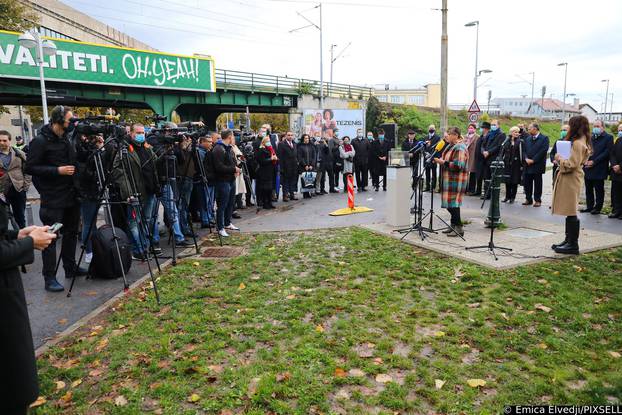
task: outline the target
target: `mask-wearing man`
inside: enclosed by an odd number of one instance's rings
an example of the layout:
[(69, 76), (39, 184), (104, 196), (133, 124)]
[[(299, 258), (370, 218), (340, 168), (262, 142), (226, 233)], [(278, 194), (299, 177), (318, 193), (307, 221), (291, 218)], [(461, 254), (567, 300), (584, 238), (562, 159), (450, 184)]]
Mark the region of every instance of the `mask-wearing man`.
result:
[(484, 160), (484, 177), (483, 175), (484, 183), (484, 194), (482, 198), (490, 199), (491, 194), (488, 190), (492, 174), (491, 165), (497, 158), (501, 150), (502, 145), (506, 139), (506, 135), (502, 131), (498, 120), (492, 120), (490, 123), (490, 129), (484, 138), (482, 144), (481, 149)]
[[(425, 191), (433, 191), (436, 187), (437, 180), (438, 174), (438, 166), (434, 163), (427, 163), (425, 170)], [(435, 152), (435, 148), (441, 138), (436, 132), (435, 125), (429, 125), (428, 132), (425, 143), (426, 146), (425, 151), (429, 158)]]
[[(350, 142), (355, 151), (353, 167), (354, 169), (354, 176), (356, 180), (357, 192), (365, 192), (368, 184), (370, 148), (371, 143), (369, 140), (365, 140), (362, 135), (362, 129), (359, 137), (358, 133), (356, 138)], [(347, 183), (344, 183), (344, 190), (347, 186)]]
[(211, 227), (215, 223), (214, 206), (215, 189), (214, 186), (214, 172), (212, 156), (211, 152), (215, 141), (219, 139), (218, 133), (214, 132), (207, 136), (199, 137), (199, 143), (198, 150), (200, 161), (203, 166), (203, 170), (205, 174), (206, 184), (201, 176), (200, 181), (200, 192), (201, 196), (200, 205), (201, 227), (202, 229)]
[(370, 152), (370, 166), (372, 178), (372, 184), (376, 192), (379, 191), (379, 187), (382, 182), (384, 192), (386, 189), (386, 168), (388, 161), (388, 153), (390, 145), (385, 139), (385, 132), (381, 128), (378, 132), (378, 139), (371, 143)]
[(609, 155), (613, 142), (613, 137), (607, 133), (604, 124), (601, 120), (595, 120), (592, 131), (592, 153), (583, 167), (585, 175), (584, 177), (586, 200), (586, 208), (579, 210), (584, 213), (588, 212), (594, 215), (600, 214), (604, 203), (604, 187), (605, 181), (608, 175), (609, 163)]
[(298, 173), (297, 150), (297, 145), (294, 141), (294, 135), (292, 131), (288, 131), (285, 135), (285, 139), (278, 144), (277, 149), (277, 157), (279, 161), (281, 182), (283, 189), (283, 202), (287, 202), (291, 200), (298, 200), (295, 195), (298, 189)]
[(610, 153), (611, 175), (612, 187), (611, 191), (612, 205), (612, 212), (609, 216), (609, 218), (613, 219), (617, 218), (622, 220), (622, 123), (618, 127), (616, 139), (613, 145)]
[[(63, 236), (62, 243), (61, 256), (66, 279), (87, 274), (87, 269), (78, 268), (75, 259), (77, 235), (80, 219), (80, 206), (78, 200), (77, 181), (75, 176), (76, 170), (76, 150), (66, 133), (69, 127), (73, 113), (69, 107), (57, 106), (52, 111), (50, 115), (50, 123), (43, 126), (39, 134), (30, 144), (29, 153), (26, 163), (26, 173), (32, 175), (34, 184), (40, 194), (41, 205), (39, 213), (41, 221), (44, 225), (63, 224), (60, 232)], [(46, 290), (56, 292), (63, 291), (64, 287), (56, 280), (56, 245), (53, 241), (42, 253), (43, 266), (42, 271)]]
[(546, 168), (546, 157), (549, 147), (549, 138), (541, 133), (537, 123), (530, 123), (527, 129), (529, 136), (524, 142), (524, 154), (523, 156), (525, 165), (523, 174), (525, 195), (526, 199), (523, 205), (533, 205), (535, 207), (541, 207), (542, 185), (542, 178)]

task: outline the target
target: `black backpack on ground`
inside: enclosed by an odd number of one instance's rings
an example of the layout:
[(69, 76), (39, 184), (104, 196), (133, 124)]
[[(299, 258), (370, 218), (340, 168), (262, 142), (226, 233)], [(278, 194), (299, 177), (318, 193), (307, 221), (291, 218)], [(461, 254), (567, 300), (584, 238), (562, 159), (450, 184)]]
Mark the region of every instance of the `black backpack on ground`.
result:
[(114, 229), (118, 239), (119, 250), (121, 257), (121, 262), (117, 251), (113, 236), (112, 228), (109, 224), (105, 224), (94, 231), (91, 239), (92, 243), (93, 256), (92, 261), (89, 267), (89, 274), (95, 278), (114, 279), (122, 276), (120, 265), (122, 262), (124, 271), (126, 276), (132, 264), (132, 245), (126, 233), (118, 227)]

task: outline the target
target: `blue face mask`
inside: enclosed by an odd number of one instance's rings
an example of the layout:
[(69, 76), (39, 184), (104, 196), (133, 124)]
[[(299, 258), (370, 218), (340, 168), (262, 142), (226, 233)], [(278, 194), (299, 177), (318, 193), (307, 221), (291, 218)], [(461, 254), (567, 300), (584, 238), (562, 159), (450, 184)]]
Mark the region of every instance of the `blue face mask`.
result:
[(385, 137), (383, 136), (385, 135), (379, 135), (378, 137), (380, 141), (383, 141)]
[(622, 138), (622, 131), (618, 131), (617, 137), (618, 136), (620, 138)]
[(371, 141), (371, 139), (372, 141), (374, 137), (372, 136), (374, 135), (369, 135), (368, 137), (367, 135), (367, 139)]
[(498, 130), (498, 126), (496, 125), (492, 125), (491, 127), (491, 131), (496, 131)]
[(602, 132), (600, 128), (596, 127), (594, 127), (592, 131), (593, 131), (593, 134), (597, 136), (601, 134), (601, 132)]
[(143, 134), (136, 134), (134, 138), (134, 142), (135, 141), (138, 143), (144, 143), (145, 139), (145, 135)]

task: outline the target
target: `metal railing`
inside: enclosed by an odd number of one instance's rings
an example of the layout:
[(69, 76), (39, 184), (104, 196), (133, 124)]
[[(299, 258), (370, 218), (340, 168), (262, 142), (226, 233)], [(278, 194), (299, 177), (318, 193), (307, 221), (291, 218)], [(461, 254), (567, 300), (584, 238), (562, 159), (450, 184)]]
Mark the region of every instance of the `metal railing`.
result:
[[(228, 89), (249, 91), (253, 93), (258, 92), (292, 95), (313, 94), (311, 95), (320, 96), (320, 82), (315, 80), (311, 80), (299, 78), (294, 78), (238, 71), (219, 69), (215, 69), (217, 88), (227, 91)], [(353, 99), (368, 99), (373, 93), (373, 88), (342, 84), (324, 82), (324, 97), (329, 97)]]

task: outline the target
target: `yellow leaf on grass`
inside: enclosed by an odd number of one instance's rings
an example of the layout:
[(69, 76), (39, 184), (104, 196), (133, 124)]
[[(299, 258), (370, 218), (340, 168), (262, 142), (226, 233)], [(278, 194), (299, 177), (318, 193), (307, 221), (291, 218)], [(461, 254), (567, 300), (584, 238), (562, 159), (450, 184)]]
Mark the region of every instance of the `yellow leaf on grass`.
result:
[(63, 381), (56, 381), (56, 391), (58, 391), (64, 389), (66, 386), (65, 382)]
[(317, 325), (315, 329), (318, 333), (323, 333), (325, 330), (321, 324), (319, 325)]
[(548, 346), (544, 343), (539, 343), (537, 346), (538, 348), (543, 349), (543, 350), (548, 348)]
[(335, 371), (335, 376), (338, 377), (343, 378), (341, 377), (346, 377), (346, 373), (344, 369), (340, 368), (336, 368)]
[(482, 379), (470, 379), (466, 381), (468, 385), (473, 388), (485, 386), (486, 385), (486, 381)]
[(376, 382), (381, 383), (385, 383), (392, 382), (393, 380), (391, 376), (387, 374), (377, 374), (375, 378)]
[(239, 290), (243, 290), (247, 287), (246, 286), (243, 282), (241, 283), (240, 284), (238, 288)]
[(273, 247), (269, 247), (268, 249), (269, 251), (273, 251), (277, 248)]
[(70, 402), (72, 399), (73, 395), (72, 391), (69, 391), (60, 398), (61, 400), (62, 401), (66, 403)]
[(194, 263), (193, 261), (193, 266), (197, 267), (200, 266), (200, 263), (195, 261)]
[(31, 408), (39, 407), (47, 402), (46, 398), (42, 397), (44, 396), (39, 396), (36, 401), (31, 404), (30, 407)]
[(618, 352), (614, 351), (610, 351), (608, 352), (612, 357), (617, 359), (621, 357), (621, 354)]
[(194, 393), (188, 397), (188, 401), (192, 403), (198, 402), (200, 400), (200, 396), (198, 394)]
[(74, 388), (78, 386), (82, 383), (82, 379), (78, 379), (73, 382), (72, 381), (71, 387)]
[(435, 337), (441, 337), (445, 336), (445, 332), (441, 331), (436, 331), (434, 334)]
[(435, 379), (435, 385), (436, 389), (441, 389), (446, 382), (442, 380), (438, 379)]

